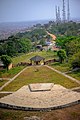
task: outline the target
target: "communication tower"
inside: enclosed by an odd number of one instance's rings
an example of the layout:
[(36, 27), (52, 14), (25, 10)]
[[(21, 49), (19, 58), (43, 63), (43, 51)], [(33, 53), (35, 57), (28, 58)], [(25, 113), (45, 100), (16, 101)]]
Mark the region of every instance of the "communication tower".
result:
[(67, 20), (69, 23), (70, 19), (70, 9), (69, 4), (69, 0), (67, 0), (68, 4), (67, 2), (68, 6), (67, 13)]
[(64, 24), (66, 20), (66, 16), (65, 7), (65, 0), (63, 0), (63, 11), (62, 9), (63, 13), (63, 22)]

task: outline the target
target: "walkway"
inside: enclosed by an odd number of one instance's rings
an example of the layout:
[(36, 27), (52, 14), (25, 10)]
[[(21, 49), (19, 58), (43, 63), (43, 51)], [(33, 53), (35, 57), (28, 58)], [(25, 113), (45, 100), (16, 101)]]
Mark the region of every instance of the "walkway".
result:
[(1, 90), (9, 84), (16, 78), (24, 71), (29, 67), (27, 67), (25, 68), (16, 75), (11, 79), (7, 82), (1, 87), (0, 86), (0, 90)]
[(54, 41), (55, 39), (56, 41), (56, 36), (52, 34), (47, 31), (46, 31), (48, 35), (50, 35)]
[[(40, 111), (41, 110), (45, 110), (58, 109), (73, 105), (78, 104), (80, 103), (80, 93), (72, 91), (72, 90), (67, 89), (60, 85), (54, 84), (52, 82), (51, 87), (52, 88), (48, 89), (50, 87), (50, 83), (48, 87), (48, 83), (46, 84), (47, 83), (43, 83), (41, 84), (40, 85), (41, 88), (42, 89), (37, 89), (36, 85), (35, 83), (34, 86), (35, 88), (36, 86), (36, 91), (31, 91), (30, 87), (28, 85), (24, 86), (17, 91), (12, 94), (6, 96), (0, 99), (0, 107), (10, 108), (14, 109), (29, 110), (36, 110)], [(39, 84), (37, 84), (38, 87), (39, 85)], [(47, 90), (46, 88), (47, 85)]]

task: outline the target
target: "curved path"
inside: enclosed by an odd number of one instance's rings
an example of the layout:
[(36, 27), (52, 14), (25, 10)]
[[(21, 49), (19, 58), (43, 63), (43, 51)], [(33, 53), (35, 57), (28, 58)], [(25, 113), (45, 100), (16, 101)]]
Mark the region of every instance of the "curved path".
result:
[(47, 31), (46, 31), (48, 35), (50, 35), (54, 41), (55, 39), (56, 41), (56, 36), (52, 34)]

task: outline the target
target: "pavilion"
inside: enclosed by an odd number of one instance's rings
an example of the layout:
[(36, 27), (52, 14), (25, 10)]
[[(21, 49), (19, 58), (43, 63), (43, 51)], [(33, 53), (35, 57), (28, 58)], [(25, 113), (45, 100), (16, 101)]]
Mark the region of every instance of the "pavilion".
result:
[(43, 64), (45, 59), (46, 58), (44, 58), (40, 56), (37, 55), (35, 56), (31, 58), (30, 57), (31, 65), (33, 61), (36, 65), (40, 64), (41, 60), (43, 61)]

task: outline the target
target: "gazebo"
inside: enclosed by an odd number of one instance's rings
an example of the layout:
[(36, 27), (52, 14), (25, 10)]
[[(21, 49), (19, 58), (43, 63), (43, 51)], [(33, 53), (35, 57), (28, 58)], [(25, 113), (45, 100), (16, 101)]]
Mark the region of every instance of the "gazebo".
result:
[(42, 59), (44, 64), (44, 61), (46, 59), (40, 56), (37, 55), (31, 58), (30, 59), (32, 65), (32, 60), (37, 66), (39, 64)]

